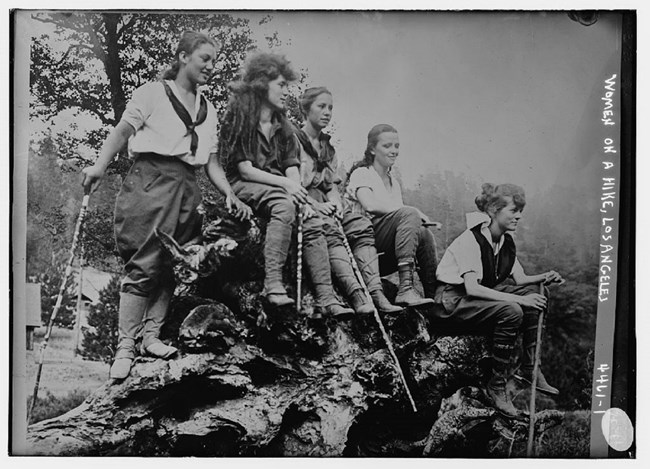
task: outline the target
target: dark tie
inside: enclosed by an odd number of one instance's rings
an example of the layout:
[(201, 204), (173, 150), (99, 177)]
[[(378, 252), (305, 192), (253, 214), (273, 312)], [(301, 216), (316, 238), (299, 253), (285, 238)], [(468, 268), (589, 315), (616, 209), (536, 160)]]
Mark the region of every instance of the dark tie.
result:
[(179, 100), (173, 92), (168, 84), (164, 80), (162, 81), (166, 93), (175, 111), (186, 127), (187, 131), (187, 135), (191, 135), (191, 154), (195, 156), (198, 143), (198, 136), (195, 130), (196, 127), (205, 121), (207, 114), (207, 103), (205, 97), (201, 96), (199, 110), (197, 116), (197, 120), (193, 122), (186, 108)]

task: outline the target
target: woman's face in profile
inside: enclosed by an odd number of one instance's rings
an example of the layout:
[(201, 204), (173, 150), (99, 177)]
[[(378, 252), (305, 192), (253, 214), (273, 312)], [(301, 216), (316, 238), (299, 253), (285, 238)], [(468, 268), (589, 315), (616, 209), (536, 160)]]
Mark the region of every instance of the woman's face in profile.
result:
[(388, 168), (392, 167), (395, 163), (398, 155), (400, 146), (398, 134), (395, 132), (382, 132), (379, 136), (376, 144), (373, 149), (376, 163), (383, 167)]

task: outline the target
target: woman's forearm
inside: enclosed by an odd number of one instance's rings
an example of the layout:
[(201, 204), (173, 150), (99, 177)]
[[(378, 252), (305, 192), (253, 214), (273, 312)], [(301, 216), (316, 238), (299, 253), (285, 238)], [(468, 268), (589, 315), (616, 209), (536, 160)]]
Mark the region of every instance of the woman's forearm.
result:
[(287, 180), (285, 177), (272, 174), (254, 167), (248, 163), (248, 165), (240, 163), (238, 167), (240, 175), (244, 181), (255, 182), (268, 185), (284, 188)]
[(208, 163), (205, 168), (207, 176), (210, 180), (225, 197), (232, 193), (232, 189), (226, 177), (225, 173), (216, 153), (210, 154)]

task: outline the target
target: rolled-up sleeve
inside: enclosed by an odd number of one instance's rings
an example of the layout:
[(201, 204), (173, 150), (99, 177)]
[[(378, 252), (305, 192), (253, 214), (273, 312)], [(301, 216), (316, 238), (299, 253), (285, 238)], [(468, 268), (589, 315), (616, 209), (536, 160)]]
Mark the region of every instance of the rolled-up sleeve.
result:
[(300, 167), (301, 162), (300, 157), (301, 146), (298, 139), (294, 134), (294, 144), (293, 149), (285, 153), (279, 152), (281, 154), (278, 155), (279, 161), (280, 166), (283, 172), (287, 169), (291, 167), (296, 166)]
[(347, 188), (347, 192), (349, 197), (354, 200), (357, 200), (356, 194), (359, 188), (366, 187), (372, 189), (372, 185), (370, 182), (368, 175), (368, 168), (358, 168), (351, 174)]
[(133, 128), (137, 130), (143, 127), (144, 124), (151, 114), (153, 109), (153, 105), (157, 102), (154, 95), (155, 91), (155, 86), (163, 86), (159, 83), (148, 83), (136, 89), (128, 103), (121, 117), (122, 120), (130, 124)]

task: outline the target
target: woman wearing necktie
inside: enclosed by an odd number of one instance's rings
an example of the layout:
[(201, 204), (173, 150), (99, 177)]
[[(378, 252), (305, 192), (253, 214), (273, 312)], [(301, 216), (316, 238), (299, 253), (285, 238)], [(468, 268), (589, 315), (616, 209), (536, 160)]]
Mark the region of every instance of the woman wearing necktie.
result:
[(94, 190), (114, 156), (128, 143), (135, 160), (126, 177), (116, 200), (114, 226), (117, 248), (125, 263), (125, 277), (122, 283), (119, 310), (119, 343), (110, 372), (110, 379), (122, 379), (128, 376), (136, 352), (135, 345), (136, 339), (142, 329), (141, 354), (167, 359), (178, 351), (160, 341), (159, 336), (175, 286), (171, 263), (155, 233), (156, 229), (172, 236), (181, 246), (201, 234), (201, 217), (197, 210), (201, 197), (195, 174), (196, 168), (205, 166), (208, 177), (225, 196), (228, 208), (240, 219), (249, 218), (251, 211), (233, 193), (216, 155), (217, 139), (217, 118), (215, 109), (200, 92), (199, 87), (207, 83), (213, 71), (217, 53), (217, 42), (202, 33), (189, 31), (183, 34), (176, 50), (171, 68), (164, 72), (160, 81), (146, 84), (135, 90), (119, 122), (107, 138), (94, 165), (84, 170), (84, 187)]

